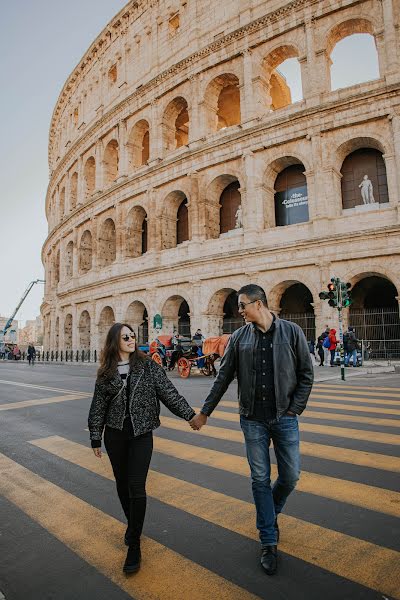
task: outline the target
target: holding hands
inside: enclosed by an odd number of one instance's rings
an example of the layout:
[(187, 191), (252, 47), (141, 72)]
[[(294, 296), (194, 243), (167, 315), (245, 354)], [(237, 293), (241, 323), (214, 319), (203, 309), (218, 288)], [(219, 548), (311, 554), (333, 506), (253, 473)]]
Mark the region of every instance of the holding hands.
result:
[(202, 426), (206, 424), (207, 420), (207, 416), (202, 413), (200, 413), (196, 415), (189, 421), (190, 427), (194, 430), (200, 430)]

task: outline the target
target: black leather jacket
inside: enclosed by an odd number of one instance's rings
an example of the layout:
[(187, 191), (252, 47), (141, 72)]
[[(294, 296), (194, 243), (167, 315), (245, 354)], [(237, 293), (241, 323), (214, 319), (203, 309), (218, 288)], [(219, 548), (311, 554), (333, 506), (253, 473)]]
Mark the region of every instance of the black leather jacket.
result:
[[(277, 413), (278, 420), (288, 410), (300, 415), (305, 408), (312, 388), (314, 373), (307, 341), (302, 330), (298, 325), (288, 321), (276, 318), (273, 339), (273, 357), (274, 379)], [(218, 375), (200, 412), (208, 416), (212, 413), (236, 374), (238, 383), (239, 414), (246, 416), (251, 415), (254, 407), (256, 380), (256, 355), (257, 337), (254, 324), (248, 324), (233, 332), (221, 362), (221, 366)]]

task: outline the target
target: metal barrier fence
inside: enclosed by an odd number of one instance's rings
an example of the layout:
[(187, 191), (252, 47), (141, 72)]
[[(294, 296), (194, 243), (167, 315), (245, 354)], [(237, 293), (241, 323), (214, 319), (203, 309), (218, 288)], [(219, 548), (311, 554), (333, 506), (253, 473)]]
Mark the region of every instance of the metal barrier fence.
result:
[(357, 338), (363, 340), (364, 344), (366, 359), (377, 360), (396, 359), (400, 359), (400, 321), (399, 310), (395, 308), (391, 307), (387, 308), (355, 309), (350, 309), (349, 316), (349, 325), (354, 327)]

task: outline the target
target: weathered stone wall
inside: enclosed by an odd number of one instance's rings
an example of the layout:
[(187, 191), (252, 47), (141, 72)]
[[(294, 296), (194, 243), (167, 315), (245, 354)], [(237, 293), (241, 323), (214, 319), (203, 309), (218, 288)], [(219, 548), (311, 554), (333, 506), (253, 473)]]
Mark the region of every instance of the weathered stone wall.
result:
[[(390, 280), (400, 290), (399, 234), (400, 230), (400, 67), (399, 6), (393, 0), (337, 1), (296, 0), (292, 1), (232, 0), (221, 3), (214, 0), (130, 1), (97, 38), (65, 84), (53, 114), (50, 133), (49, 160), (51, 175), (46, 201), (49, 234), (42, 250), (47, 282), (42, 310), (45, 347), (99, 348), (110, 322), (129, 319), (137, 329), (146, 308), (150, 323), (157, 312), (163, 316), (165, 334), (178, 324), (178, 310), (184, 299), (189, 305), (192, 332), (201, 327), (206, 336), (220, 332), (224, 302), (230, 292), (251, 281), (264, 286), (272, 309), (279, 312), (282, 293), (297, 281), (305, 284), (312, 294), (317, 330), (335, 318), (332, 310), (317, 297), (333, 274), (353, 283), (374, 273)], [(373, 148), (384, 155), (389, 202), (342, 209), (341, 164), (350, 153), (361, 148)], [(374, 35), (379, 61), (380, 79), (331, 92), (330, 55), (336, 43), (354, 32)], [(309, 221), (277, 228), (273, 189), (278, 174), (290, 165), (303, 164), (308, 193)], [(244, 224), (220, 235), (220, 196), (227, 185), (238, 180)], [(297, 57), (301, 68), (303, 100), (293, 103), (277, 68), (286, 58)], [(188, 240), (176, 245), (177, 210), (186, 197), (188, 214)], [(143, 230), (147, 246), (143, 254)]]

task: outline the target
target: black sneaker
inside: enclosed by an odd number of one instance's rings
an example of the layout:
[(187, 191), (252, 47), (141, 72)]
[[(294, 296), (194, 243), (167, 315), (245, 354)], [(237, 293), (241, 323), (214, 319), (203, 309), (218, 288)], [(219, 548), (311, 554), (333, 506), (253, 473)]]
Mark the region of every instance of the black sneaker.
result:
[(132, 574), (137, 572), (140, 568), (141, 558), (141, 554), (140, 545), (135, 545), (128, 548), (127, 556), (123, 568), (123, 572), (127, 574)]
[(273, 545), (269, 546), (262, 546), (262, 552), (260, 562), (261, 560), (261, 565), (265, 572), (269, 575), (274, 575), (277, 571), (277, 557), (278, 559), (277, 550), (277, 545)]

